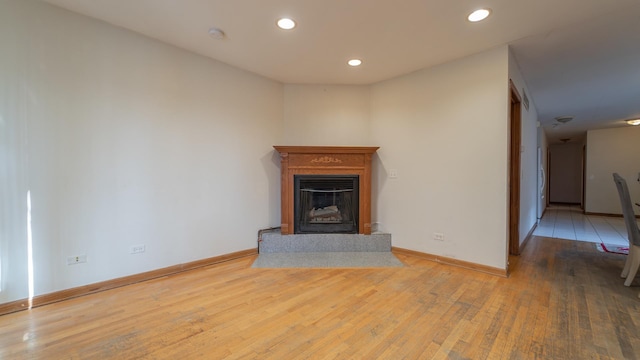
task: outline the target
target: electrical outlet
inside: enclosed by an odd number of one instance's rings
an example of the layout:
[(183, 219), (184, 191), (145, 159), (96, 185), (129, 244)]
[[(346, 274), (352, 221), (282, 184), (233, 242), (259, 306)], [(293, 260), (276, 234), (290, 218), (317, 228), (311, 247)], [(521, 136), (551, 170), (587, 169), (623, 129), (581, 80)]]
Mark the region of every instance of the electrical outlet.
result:
[(444, 241), (444, 234), (442, 233), (433, 233), (433, 239), (439, 241)]
[(392, 179), (396, 179), (398, 176), (398, 171), (395, 169), (390, 169), (389, 172), (388, 177)]
[(71, 256), (67, 257), (67, 265), (73, 265), (81, 263), (85, 263), (87, 262), (87, 258), (86, 255), (78, 255), (74, 256)]
[(136, 245), (131, 247), (130, 249), (130, 253), (132, 254), (136, 254), (145, 252), (145, 245), (143, 244), (141, 245)]

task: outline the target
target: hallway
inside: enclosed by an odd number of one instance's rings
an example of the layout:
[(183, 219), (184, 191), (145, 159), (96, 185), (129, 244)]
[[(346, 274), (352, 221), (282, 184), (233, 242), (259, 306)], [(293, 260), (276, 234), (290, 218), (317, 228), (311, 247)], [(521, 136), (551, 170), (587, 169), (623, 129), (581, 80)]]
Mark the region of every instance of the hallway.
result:
[(534, 230), (533, 235), (549, 237), (554, 238), (565, 239), (624, 246), (628, 246), (627, 233), (623, 218), (619, 217), (584, 215), (578, 205), (550, 205), (546, 210), (536, 229)]

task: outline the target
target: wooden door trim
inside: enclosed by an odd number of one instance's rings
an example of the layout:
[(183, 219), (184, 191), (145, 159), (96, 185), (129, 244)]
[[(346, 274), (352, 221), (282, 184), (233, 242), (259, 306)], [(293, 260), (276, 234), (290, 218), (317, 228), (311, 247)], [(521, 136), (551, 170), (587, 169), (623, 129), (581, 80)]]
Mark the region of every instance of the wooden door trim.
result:
[(508, 209), (509, 213), (508, 217), (509, 251), (509, 255), (520, 255), (519, 231), (520, 209), (520, 189), (521, 181), (520, 177), (521, 167), (521, 159), (520, 155), (521, 141), (521, 97), (511, 78), (509, 82), (509, 177), (508, 181), (509, 187), (509, 204)]

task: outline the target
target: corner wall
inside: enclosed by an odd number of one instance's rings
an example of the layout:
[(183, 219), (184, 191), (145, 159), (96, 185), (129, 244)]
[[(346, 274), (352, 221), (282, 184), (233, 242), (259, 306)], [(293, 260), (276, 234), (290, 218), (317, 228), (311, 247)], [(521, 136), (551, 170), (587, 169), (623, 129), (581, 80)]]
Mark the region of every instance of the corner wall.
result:
[[(392, 233), (394, 246), (448, 257), (506, 270), (507, 235), (508, 103), (508, 48), (502, 47), (370, 86), (285, 85), (284, 138), (287, 145), (368, 145), (381, 147), (374, 159), (373, 170), (372, 219), (381, 230)], [(535, 187), (525, 180), (525, 191), (533, 191), (534, 195), (526, 194), (523, 239), (535, 220)], [(536, 116), (532, 106), (532, 115), (526, 117), (527, 126), (523, 126), (529, 151), (536, 155), (536, 133), (534, 120), (532, 136), (530, 122)], [(531, 169), (525, 173), (535, 185), (535, 157)], [(433, 241), (433, 232), (445, 233), (445, 241)], [(398, 177), (392, 180), (388, 177), (390, 169), (397, 170)], [(529, 158), (523, 164), (529, 166)]]

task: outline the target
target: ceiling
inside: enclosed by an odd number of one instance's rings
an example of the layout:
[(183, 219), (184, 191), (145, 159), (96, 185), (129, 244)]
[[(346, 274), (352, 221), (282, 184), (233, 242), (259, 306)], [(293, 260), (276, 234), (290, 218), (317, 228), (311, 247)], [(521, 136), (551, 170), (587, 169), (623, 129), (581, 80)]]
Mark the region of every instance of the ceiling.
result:
[[(283, 83), (310, 84), (370, 84), (429, 67), (506, 44), (510, 45), (529, 89), (528, 97), (538, 110), (539, 119), (551, 144), (569, 137), (572, 142), (581, 140), (588, 129), (626, 126), (623, 120), (640, 117), (640, 0), (366, 0), (50, 0), (44, 1), (122, 27)], [(479, 23), (469, 23), (465, 18), (472, 10), (486, 6), (493, 11), (488, 19)], [(282, 15), (295, 19), (298, 25), (294, 30), (284, 31), (274, 25)], [(226, 36), (216, 40), (207, 34), (211, 27), (221, 28)], [(360, 58), (364, 63), (356, 69), (345, 64), (350, 58)], [(569, 123), (561, 124), (553, 119), (559, 116), (575, 116)]]

